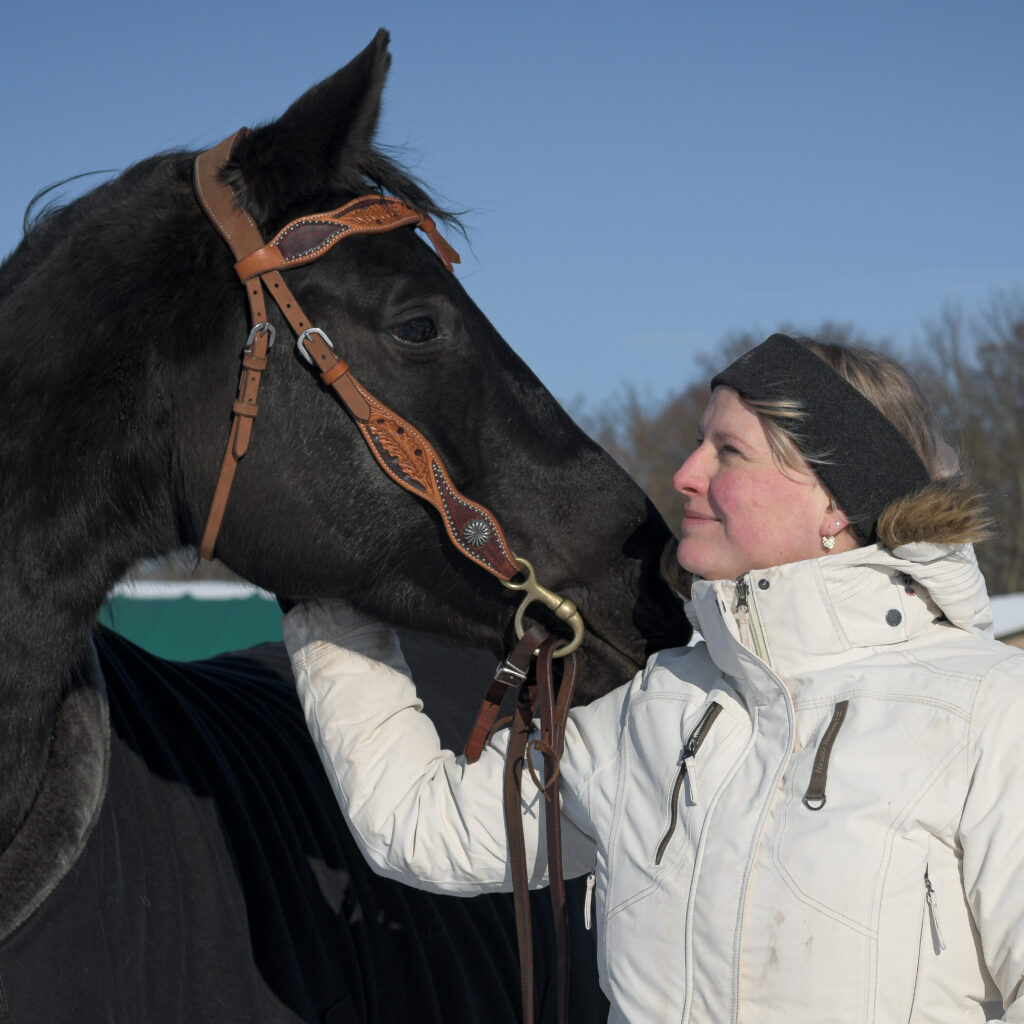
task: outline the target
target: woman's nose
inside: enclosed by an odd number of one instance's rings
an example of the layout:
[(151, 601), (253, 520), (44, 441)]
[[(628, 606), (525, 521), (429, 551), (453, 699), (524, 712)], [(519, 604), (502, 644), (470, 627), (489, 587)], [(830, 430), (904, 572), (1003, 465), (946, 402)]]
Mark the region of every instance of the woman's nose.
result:
[(706, 475), (703, 471), (703, 461), (702, 450), (703, 446), (698, 446), (685, 460), (672, 476), (673, 488), (680, 493), (687, 493), (700, 492), (706, 484)]

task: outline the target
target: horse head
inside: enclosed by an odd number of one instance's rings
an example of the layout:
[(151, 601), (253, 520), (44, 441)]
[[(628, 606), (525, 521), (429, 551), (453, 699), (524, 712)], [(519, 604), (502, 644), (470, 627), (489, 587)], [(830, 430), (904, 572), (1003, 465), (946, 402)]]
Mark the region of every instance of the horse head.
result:
[[(55, 693), (81, 658), (103, 595), (135, 560), (199, 543), (218, 475), (249, 327), (247, 301), (230, 252), (194, 199), (192, 178), (195, 153), (174, 152), (150, 158), (36, 224), (0, 270), (0, 415), (4, 480), (1, 633), (9, 659), (0, 687), (5, 698), (37, 679)], [(577, 603), (587, 624), (579, 692), (584, 701), (625, 679), (656, 649), (685, 641), (690, 630), (658, 571), (670, 533), (639, 489), (575, 424), (495, 331), (428, 243), (411, 227), (344, 240), (315, 262), (284, 272), (290, 290), (365, 386), (429, 438), (459, 490), (496, 513), (516, 554), (531, 561), (544, 584)], [(450, 546), (439, 514), (384, 476), (353, 423), (288, 340), (294, 337), (276, 308), (268, 314), (278, 339), (263, 376), (251, 445), (239, 466), (215, 551), (228, 566), (268, 591), (307, 597), (343, 597), (379, 618), (465, 644), (499, 650), (508, 643), (517, 596)], [(282, 116), (242, 137), (220, 177), (265, 239), (299, 216), (336, 208), (366, 192), (392, 195), (440, 221), (446, 219), (424, 190), (372, 145), (389, 58), (383, 30), (352, 62), (299, 98)], [(42, 738), (47, 729), (43, 699), (12, 732)]]
[[(635, 485), (580, 431), (495, 331), (423, 238), (411, 227), (344, 241), (318, 261), (286, 273), (294, 295), (366, 386), (429, 437), (461, 491), (492, 508), (506, 529), (513, 550), (534, 564), (541, 579), (579, 604), (587, 621), (592, 668), (590, 695), (627, 676), (655, 648), (681, 640), (685, 626), (658, 577), (658, 557), (669, 535)], [(348, 417), (315, 380), (293, 347), (274, 351), (261, 390), (252, 446), (241, 466), (217, 549), (221, 558), (246, 577), (273, 591), (314, 597), (340, 595), (388, 621), (479, 646), (502, 647), (516, 597), (459, 556), (447, 540), (438, 513), (384, 478)], [(294, 217), (336, 207), (370, 189), (383, 188), (436, 217), (442, 215), (423, 191), (373, 150), (372, 140), (389, 59), (383, 32), (350, 64), (303, 96), (278, 120), (241, 139), (223, 177), (266, 239)], [(203, 453), (181, 463), (183, 540), (195, 542), (212, 493), (217, 453), (247, 331), (242, 288), (232, 277), (230, 255), (212, 230), (190, 225), (200, 257), (191, 260), (200, 316), (209, 327), (193, 340), (177, 381), (173, 453)], [(279, 317), (276, 336), (293, 337)]]

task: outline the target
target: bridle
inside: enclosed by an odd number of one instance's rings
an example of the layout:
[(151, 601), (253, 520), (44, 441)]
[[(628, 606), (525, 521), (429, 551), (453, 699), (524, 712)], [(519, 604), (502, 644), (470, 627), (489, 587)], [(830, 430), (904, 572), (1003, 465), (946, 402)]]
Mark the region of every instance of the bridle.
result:
[[(559, 1022), (568, 1020), (568, 924), (561, 864), (558, 763), (563, 748), (565, 723), (575, 686), (577, 649), (585, 633), (582, 619), (574, 603), (537, 583), (531, 563), (513, 554), (499, 521), (486, 507), (467, 498), (454, 485), (438, 453), (422, 433), (363, 387), (337, 353), (327, 333), (311, 323), (282, 277), (280, 272), (313, 262), (347, 237), (388, 232), (408, 225), (422, 230), (449, 271), (460, 257), (439, 233), (432, 219), (393, 196), (374, 194), (361, 196), (332, 211), (300, 217), (286, 225), (266, 244), (254, 220), (239, 205), (221, 173), (248, 129), (242, 129), (197, 157), (194, 166), (194, 189), (198, 203), (234, 254), (236, 274), (247, 290), (250, 327), (241, 358), (241, 370), (228, 441), (200, 545), (201, 557), (212, 559), (236, 470), (250, 446), (260, 383), (277, 332), (268, 319), (266, 294), (270, 295), (296, 335), (298, 349), (349, 414), (381, 469), (398, 485), (432, 505), (440, 513), (448, 537), (459, 552), (523, 596), (513, 622), (519, 641), (498, 668), (466, 746), (466, 760), (477, 761), (495, 725), (505, 693), (514, 686), (519, 692), (506, 762), (505, 811), (514, 886), (524, 1021), (533, 1021), (532, 946), (520, 793), (523, 769), (528, 770), (545, 797), (549, 866), (557, 945)], [(526, 629), (525, 610), (533, 603), (541, 604), (572, 629), (572, 638), (564, 642), (537, 624)], [(546, 782), (540, 782), (532, 766), (533, 751), (544, 759)], [(562, 679), (555, 696), (553, 661), (563, 659)], [(541, 718), (540, 738), (532, 736), (535, 710)]]
[(343, 239), (357, 235), (382, 233), (410, 225), (422, 229), (449, 270), (460, 260), (429, 217), (390, 195), (363, 195), (334, 211), (301, 217), (287, 225), (267, 245), (249, 215), (237, 206), (233, 191), (220, 180), (220, 172), (245, 132), (244, 128), (214, 148), (200, 154), (195, 161), (194, 185), (197, 201), (234, 253), (236, 274), (246, 287), (251, 327), (242, 355), (242, 367), (230, 434), (200, 546), (201, 557), (212, 558), (237, 466), (247, 450), (258, 409), (258, 389), (276, 333), (267, 319), (265, 291), (270, 294), (297, 336), (297, 348), (349, 413), (378, 464), (397, 484), (434, 506), (441, 515), (448, 537), (462, 554), (524, 596), (515, 619), (517, 635), (523, 636), (525, 608), (537, 601), (572, 628), (573, 638), (556, 652), (561, 658), (577, 648), (584, 637), (582, 620), (574, 604), (537, 583), (530, 563), (515, 556), (496, 517), (485, 507), (467, 498), (456, 489), (438, 453), (422, 433), (369, 392), (355, 377), (347, 363), (337, 355), (328, 334), (311, 323), (279, 272), (311, 263)]

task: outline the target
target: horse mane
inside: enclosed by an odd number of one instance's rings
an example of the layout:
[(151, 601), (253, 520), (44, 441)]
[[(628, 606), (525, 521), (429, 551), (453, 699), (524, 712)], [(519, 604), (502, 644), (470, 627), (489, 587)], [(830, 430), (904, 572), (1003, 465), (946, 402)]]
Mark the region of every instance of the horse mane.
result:
[[(99, 219), (116, 223), (121, 215), (121, 200), (128, 197), (137, 202), (139, 184), (145, 180), (154, 195), (169, 193), (186, 168), (189, 175), (197, 151), (169, 150), (148, 157), (130, 166), (114, 178), (67, 202), (52, 199), (33, 213), (40, 200), (65, 185), (90, 175), (112, 173), (108, 171), (90, 171), (80, 172), (41, 188), (25, 207), (23, 239), (9, 257), (0, 264), (0, 295), (9, 291), (49, 254), (55, 241), (70, 234), (83, 224)], [(364, 149), (356, 166), (332, 183), (332, 192), (322, 197), (323, 208), (341, 204), (338, 196), (353, 197), (370, 191), (393, 195), (466, 237), (466, 231), (462, 218), (466, 214), (447, 207), (385, 147), (375, 145)], [(239, 178), (239, 204), (260, 217), (258, 206)]]
[(33, 213), (33, 208), (44, 197), (65, 184), (93, 174), (109, 173), (102, 171), (88, 171), (73, 175), (40, 189), (27, 205), (23, 221), (24, 232), (20, 243), (0, 266), (0, 298), (7, 294), (52, 253), (55, 244), (62, 238), (68, 237), (85, 225), (95, 229), (96, 225), (120, 223), (126, 203), (137, 204), (140, 182), (147, 182), (149, 191), (154, 195), (170, 190), (175, 180), (180, 180), (180, 172), (177, 167), (178, 160), (187, 157), (186, 153), (170, 151), (153, 155), (132, 165), (112, 179), (67, 202), (53, 199)]

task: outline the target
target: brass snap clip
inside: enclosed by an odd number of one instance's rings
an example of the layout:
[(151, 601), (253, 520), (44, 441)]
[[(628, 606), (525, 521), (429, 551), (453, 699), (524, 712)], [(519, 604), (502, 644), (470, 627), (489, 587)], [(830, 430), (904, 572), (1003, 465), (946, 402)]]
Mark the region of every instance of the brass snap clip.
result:
[(524, 617), (527, 607), (534, 602), (540, 603), (552, 611), (557, 618), (570, 626), (573, 634), (570, 641), (553, 651), (553, 656), (561, 658), (576, 650), (582, 642), (585, 630), (584, 624), (576, 605), (571, 600), (562, 597), (538, 583), (531, 563), (524, 559), (513, 556), (520, 567), (525, 578), (520, 581), (501, 581), (509, 590), (522, 591), (524, 595), (515, 616), (514, 624), (517, 635), (521, 640), (525, 633)]

